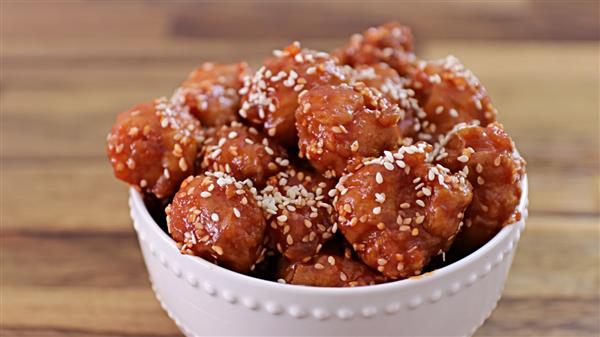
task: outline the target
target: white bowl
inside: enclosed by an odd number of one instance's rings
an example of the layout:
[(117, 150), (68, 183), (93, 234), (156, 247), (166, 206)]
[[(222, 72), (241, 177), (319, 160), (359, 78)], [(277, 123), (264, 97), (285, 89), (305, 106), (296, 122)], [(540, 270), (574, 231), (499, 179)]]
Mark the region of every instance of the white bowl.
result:
[(522, 216), (520, 221), (504, 228), (488, 243), (472, 254), (454, 263), (419, 277), (384, 284), (352, 288), (322, 288), (282, 284), (258, 279), (225, 269), (197, 257), (181, 254), (173, 241), (155, 222), (149, 214), (139, 193), (131, 189), (129, 199), (131, 214), (154, 291), (164, 310), (186, 336), (219, 335), (237, 336), (246, 335), (276, 336), (289, 335), (318, 336), (471, 336), (491, 313), (500, 298), (527, 215), (527, 176), (522, 185), (523, 192), (519, 207)]

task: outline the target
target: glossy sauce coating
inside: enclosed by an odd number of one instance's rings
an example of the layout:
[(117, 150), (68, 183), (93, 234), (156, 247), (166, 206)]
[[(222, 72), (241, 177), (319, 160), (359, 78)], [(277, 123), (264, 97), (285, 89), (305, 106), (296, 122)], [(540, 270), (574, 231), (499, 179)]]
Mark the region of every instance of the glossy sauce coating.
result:
[(336, 183), (313, 172), (290, 168), (268, 179), (266, 188), (265, 186), (259, 197), (268, 219), (267, 235), (268, 239), (268, 245), (272, 250), (276, 250), (291, 261), (309, 261), (313, 255), (320, 251), (323, 244), (333, 236), (335, 228), (333, 228), (333, 208), (328, 193)]
[(486, 90), (476, 77), (457, 59), (451, 55), (444, 59), (431, 62), (419, 62), (417, 69), (411, 77), (410, 87), (415, 91), (418, 100), (425, 113), (421, 118), (421, 131), (418, 138), (432, 143), (436, 142), (456, 125), (460, 123), (477, 121), (484, 126), (496, 120), (497, 111), (492, 105)]
[(346, 70), (338, 64), (336, 60), (326, 53), (307, 49), (302, 49), (299, 43), (295, 42), (287, 47), (282, 51), (274, 51), (274, 57), (267, 59), (262, 67), (251, 77), (246, 78), (244, 85), (240, 91), (242, 95), (242, 104), (239, 114), (257, 127), (263, 128), (265, 133), (285, 146), (292, 147), (297, 146), (297, 137), (294, 123), (295, 119), (294, 113), (298, 105), (298, 96), (301, 91), (323, 84), (336, 84), (346, 82), (347, 78)]
[(386, 152), (384, 156), (369, 161), (356, 171), (342, 177), (337, 186), (338, 193), (334, 205), (339, 215), (338, 224), (342, 233), (363, 261), (369, 266), (376, 269), (388, 278), (395, 279), (418, 275), (432, 257), (445, 251), (449, 248), (462, 223), (463, 214), (472, 197), (470, 184), (460, 175), (452, 175), (446, 168), (428, 163), (426, 158), (432, 147), (421, 142), (414, 145), (402, 147), (394, 153)]
[(209, 173), (205, 175), (190, 177), (183, 182), (172, 203), (166, 208), (167, 222), (169, 233), (178, 244), (182, 253), (196, 255), (213, 262), (239, 272), (246, 273), (252, 270), (255, 264), (264, 252), (262, 246), (266, 224), (262, 211), (256, 202), (254, 189), (250, 181), (240, 182), (221, 172)]
[(300, 105), (296, 113), (296, 125), (299, 137), (300, 156), (309, 160), (315, 169), (328, 177), (338, 177), (342, 175), (348, 165), (353, 166), (366, 157), (378, 156), (385, 150), (392, 150), (397, 148), (402, 139), (399, 124), (402, 115), (398, 106), (389, 102), (377, 92), (367, 87), (362, 82), (351, 85), (344, 84), (337, 86), (320, 86), (303, 93), (299, 100)]
[(416, 58), (413, 52), (413, 35), (410, 28), (395, 22), (391, 22), (380, 26), (369, 28), (361, 34), (356, 34), (352, 35), (348, 43), (343, 47), (333, 52), (333, 55), (337, 57), (342, 64), (346, 64), (354, 67), (365, 64), (370, 65), (377, 64), (381, 62), (389, 64), (393, 68), (401, 75), (405, 76), (411, 73), (416, 62)]
[(204, 170), (220, 171), (229, 174), (239, 180), (250, 179), (257, 188), (262, 188), (268, 178), (290, 164), (285, 150), (262, 135), (256, 129), (235, 122), (230, 126), (223, 126), (216, 130), (212, 136), (206, 139), (203, 151), (203, 157), (201, 167)]
[(181, 181), (194, 172), (194, 160), (199, 147), (198, 142), (201, 138), (200, 129), (200, 123), (191, 116), (186, 110), (175, 107), (162, 98), (149, 103), (142, 103), (118, 115), (116, 121), (107, 137), (107, 154), (113, 168), (115, 176), (142, 191), (146, 193), (151, 193), (160, 198), (167, 198), (173, 195), (178, 188)]
[(525, 160), (515, 152), (515, 148), (511, 139), (500, 124), (494, 123), (486, 127), (461, 125), (457, 127), (443, 140), (442, 146), (435, 150), (435, 160), (455, 172), (459, 171), (466, 175), (473, 187), (473, 200), (466, 212), (465, 219), (465, 225), (457, 238), (456, 245), (460, 250), (469, 251), (478, 248), (487, 242), (504, 226), (517, 220), (520, 215), (516, 211), (521, 195), (521, 184), (525, 171)]
[(378, 90), (390, 103), (398, 105), (401, 117), (399, 122), (402, 138), (414, 138), (416, 134), (420, 131), (420, 122), (418, 116), (422, 117), (424, 113), (416, 100), (414, 91), (408, 87), (408, 80), (398, 75), (396, 71), (384, 62), (371, 65), (360, 65), (356, 66), (352, 79), (355, 82), (362, 82), (371, 88)]
[(192, 114), (205, 126), (220, 126), (238, 120), (238, 110), (240, 106), (240, 99), (238, 91), (241, 87), (243, 78), (249, 73), (249, 68), (245, 62), (234, 64), (217, 64), (208, 62), (191, 72), (188, 77), (175, 92), (171, 99), (175, 104), (187, 106)]
[(285, 265), (280, 272), (281, 281), (290, 284), (324, 287), (350, 287), (370, 285), (383, 282), (384, 278), (361, 262), (349, 256), (322, 254), (317, 254), (311, 261), (305, 262), (298, 262)]

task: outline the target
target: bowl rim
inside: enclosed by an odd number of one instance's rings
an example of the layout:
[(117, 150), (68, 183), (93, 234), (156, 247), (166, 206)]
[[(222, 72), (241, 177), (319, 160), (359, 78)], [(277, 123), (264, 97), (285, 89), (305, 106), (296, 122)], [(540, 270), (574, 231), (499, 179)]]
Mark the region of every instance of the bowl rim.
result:
[(321, 287), (287, 284), (266, 280), (236, 272), (217, 265), (196, 256), (181, 254), (177, 248), (173, 239), (161, 229), (148, 212), (140, 192), (133, 187), (129, 188), (132, 210), (140, 215), (142, 225), (161, 241), (174, 250), (181, 257), (198, 264), (204, 269), (208, 269), (213, 273), (218, 273), (221, 277), (228, 278), (233, 282), (239, 283), (246, 287), (258, 287), (263, 288), (268, 287), (270, 291), (279, 291), (294, 295), (321, 295), (326, 294), (330, 296), (371, 295), (378, 293), (409, 288), (428, 284), (467, 267), (489, 254), (494, 248), (507, 239), (519, 226), (523, 226), (527, 216), (528, 188), (527, 174), (525, 174), (521, 182), (522, 193), (517, 209), (521, 214), (521, 219), (505, 227), (483, 246), (467, 256), (453, 263), (418, 276), (380, 284), (355, 287)]

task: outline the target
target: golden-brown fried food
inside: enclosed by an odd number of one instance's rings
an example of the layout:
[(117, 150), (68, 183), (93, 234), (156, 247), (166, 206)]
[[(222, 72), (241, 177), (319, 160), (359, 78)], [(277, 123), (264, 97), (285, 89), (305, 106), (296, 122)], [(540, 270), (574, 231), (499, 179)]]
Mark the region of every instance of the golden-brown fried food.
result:
[(478, 121), (482, 125), (486, 125), (496, 120), (497, 111), (492, 105), (486, 90), (476, 77), (456, 58), (451, 55), (444, 59), (432, 62), (420, 62), (417, 69), (411, 77), (411, 86), (414, 90), (418, 100), (425, 113), (421, 119), (421, 132), (418, 138), (432, 143), (436, 142), (458, 123)]
[(362, 260), (369, 266), (378, 270), (390, 279), (403, 278), (419, 274), (432, 257), (447, 250), (450, 246), (461, 225), (464, 212), (472, 197), (470, 184), (460, 174), (452, 175), (449, 170), (439, 165), (432, 165), (426, 161), (427, 154), (432, 150), (431, 146), (421, 142), (414, 145), (402, 147), (395, 153), (386, 152), (384, 156), (369, 161), (356, 171), (341, 177), (337, 187), (338, 192), (334, 205), (339, 215), (338, 224), (342, 233)]
[(266, 134), (285, 146), (294, 147), (298, 144), (294, 122), (294, 113), (298, 105), (298, 94), (302, 91), (323, 84), (337, 84), (347, 81), (347, 70), (337, 64), (336, 60), (326, 53), (307, 49), (301, 49), (300, 44), (296, 42), (287, 47), (282, 51), (275, 51), (274, 57), (267, 59), (262, 67), (251, 77), (246, 78), (244, 85), (240, 91), (242, 95), (242, 104), (239, 114), (255, 126), (263, 128)]
[(411, 73), (417, 61), (416, 57), (413, 52), (413, 35), (410, 28), (395, 22), (391, 22), (378, 27), (372, 27), (368, 29), (361, 34), (354, 34), (345, 46), (333, 52), (333, 55), (337, 57), (342, 64), (346, 64), (354, 67), (365, 64), (370, 65), (382, 62), (388, 64), (397, 71), (400, 75), (405, 76)]
[(183, 179), (193, 173), (195, 156), (198, 150), (198, 143), (201, 137), (200, 130), (200, 123), (189, 114), (186, 109), (175, 107), (162, 98), (149, 103), (139, 104), (119, 115), (107, 138), (107, 154), (112, 165), (116, 177), (134, 186), (141, 191), (154, 194), (157, 198), (167, 198), (173, 195)]
[(521, 197), (521, 184), (525, 171), (525, 161), (515, 150), (513, 142), (500, 124), (494, 122), (486, 127), (476, 126), (458, 125), (442, 142), (441, 147), (434, 152), (436, 162), (441, 164), (456, 172), (460, 171), (464, 173), (473, 186), (473, 200), (465, 213), (465, 225), (456, 240), (455, 244), (461, 251), (471, 251), (481, 246), (491, 239), (502, 227), (517, 220), (521, 216), (515, 212)]
[(348, 165), (352, 166), (358, 163), (365, 157), (379, 156), (385, 150), (392, 150), (397, 148), (402, 139), (399, 123), (402, 116), (398, 106), (389, 102), (377, 92), (367, 87), (362, 82), (351, 85), (344, 84), (337, 86), (331, 86), (327, 85), (314, 88), (302, 94), (299, 99), (299, 107), (296, 112), (296, 123), (299, 139), (300, 156), (307, 158), (316, 169), (327, 177), (340, 177)]
[(311, 261), (305, 262), (297, 262), (288, 264), (284, 264), (279, 273), (282, 280), (289, 284), (325, 287), (350, 287), (371, 285), (383, 282), (384, 278), (361, 262), (356, 260), (349, 256), (318, 254)]
[(239, 272), (246, 273), (252, 270), (259, 257), (264, 253), (262, 247), (266, 225), (265, 219), (252, 191), (252, 185), (250, 181), (239, 182), (232, 177), (220, 172), (209, 173), (194, 177), (190, 176), (182, 183), (171, 204), (166, 209), (168, 230), (174, 240), (178, 242), (182, 253), (196, 255), (213, 262)]
[(420, 131), (420, 126), (418, 116), (423, 118), (424, 112), (420, 107), (415, 97), (415, 93), (412, 89), (408, 88), (408, 79), (400, 77), (396, 71), (388, 65), (384, 63), (378, 63), (371, 65), (357, 65), (352, 78), (354, 82), (363, 82), (369, 87), (377, 90), (390, 102), (399, 106), (401, 118), (399, 124), (403, 138), (414, 138), (418, 131)]
[(223, 126), (214, 132), (212, 136), (206, 139), (203, 151), (203, 158), (201, 166), (202, 170), (223, 171), (239, 180), (250, 179), (257, 188), (262, 188), (268, 178), (290, 164), (285, 150), (262, 135), (254, 128), (235, 122), (230, 126)]
[(268, 223), (267, 231), (268, 245), (271, 249), (276, 250), (291, 261), (308, 261), (316, 253), (320, 251), (323, 243), (332, 237), (336, 229), (333, 225), (333, 209), (328, 192), (334, 187), (335, 182), (309, 171), (288, 168), (288, 170), (279, 173), (268, 180), (267, 185), (259, 195), (260, 203), (267, 215)]
[(243, 78), (249, 73), (249, 68), (245, 62), (234, 64), (225, 64), (205, 63), (200, 67), (191, 72), (188, 77), (176, 91), (171, 99), (175, 104), (189, 107), (191, 113), (205, 126), (220, 126), (238, 120), (238, 110), (240, 106), (240, 98), (238, 92), (242, 85)]

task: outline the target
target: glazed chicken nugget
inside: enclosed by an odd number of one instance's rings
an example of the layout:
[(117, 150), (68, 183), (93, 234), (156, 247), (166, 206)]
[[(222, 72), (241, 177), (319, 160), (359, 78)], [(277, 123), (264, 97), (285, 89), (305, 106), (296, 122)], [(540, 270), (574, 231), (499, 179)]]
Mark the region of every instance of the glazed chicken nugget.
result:
[(420, 124), (418, 116), (423, 117), (424, 113), (415, 97), (415, 92), (408, 87), (408, 80), (398, 75), (396, 71), (384, 62), (371, 65), (360, 65), (355, 68), (352, 78), (353, 82), (362, 82), (369, 87), (377, 90), (390, 102), (399, 106), (401, 117), (399, 123), (403, 139), (407, 137), (413, 138), (420, 129)]
[(254, 128), (235, 122), (230, 126), (223, 126), (214, 132), (214, 135), (206, 140), (203, 150), (203, 157), (201, 166), (202, 170), (208, 170), (225, 172), (239, 180), (250, 179), (257, 188), (262, 188), (268, 178), (290, 164), (285, 150), (262, 135)]
[(295, 42), (287, 47), (282, 51), (275, 51), (273, 57), (266, 60), (263, 66), (251, 77), (247, 77), (240, 92), (243, 96), (241, 108), (239, 114), (254, 125), (264, 129), (265, 133), (285, 146), (292, 147), (297, 147), (297, 137), (294, 123), (295, 119), (294, 113), (298, 105), (298, 96), (301, 91), (323, 84), (336, 84), (348, 81), (347, 70), (339, 65), (336, 60), (326, 53), (307, 49), (302, 49), (299, 43)]
[(345, 46), (333, 52), (333, 55), (337, 57), (342, 64), (346, 64), (354, 67), (365, 64), (370, 65), (377, 64), (381, 62), (389, 64), (393, 68), (401, 75), (405, 76), (411, 73), (417, 61), (416, 57), (413, 52), (413, 35), (410, 28), (395, 22), (391, 22), (380, 26), (369, 28), (361, 34), (354, 34)]
[(334, 205), (339, 215), (338, 224), (342, 233), (365, 264), (380, 271), (383, 275), (391, 279), (398, 279), (420, 274), (432, 257), (445, 251), (449, 248), (462, 223), (464, 212), (472, 198), (471, 185), (461, 175), (453, 174), (446, 168), (426, 162), (427, 155), (432, 149), (430, 145), (420, 142), (415, 145), (402, 147), (394, 153), (386, 151), (384, 156), (367, 161), (359, 170), (341, 177), (337, 187), (338, 192)]
[(332, 237), (336, 229), (333, 225), (333, 209), (328, 192), (334, 187), (335, 182), (309, 171), (289, 168), (268, 179), (267, 185), (260, 194), (261, 204), (267, 215), (268, 222), (267, 235), (271, 249), (275, 249), (289, 260), (294, 261), (308, 261), (316, 253), (320, 251), (323, 243)]
[(200, 67), (191, 72), (188, 77), (175, 92), (171, 100), (175, 104), (187, 106), (192, 114), (205, 126), (220, 126), (238, 120), (238, 110), (240, 106), (240, 98), (238, 92), (242, 85), (242, 80), (249, 73), (249, 68), (245, 62), (233, 64), (225, 64), (205, 63)]
[(302, 94), (299, 100), (300, 105), (296, 113), (296, 126), (298, 131), (300, 156), (308, 159), (315, 169), (328, 177), (338, 177), (342, 175), (347, 166), (357, 164), (365, 157), (379, 156), (386, 150), (396, 149), (402, 140), (401, 130), (399, 124), (402, 114), (397, 105), (392, 104), (375, 91), (367, 87), (362, 82), (351, 85), (344, 84), (337, 86), (322, 86), (314, 88)]
[(262, 212), (255, 199), (254, 190), (250, 181), (240, 182), (222, 172), (207, 172), (206, 174), (194, 177), (190, 176), (182, 183), (172, 202), (166, 209), (168, 230), (172, 237), (178, 243), (182, 253), (200, 256), (205, 259), (239, 272), (244, 273), (251, 271), (263, 252), (262, 247), (266, 225), (265, 219)]
[(456, 172), (462, 171), (473, 186), (473, 200), (465, 214), (465, 224), (455, 243), (462, 251), (471, 251), (481, 246), (491, 239), (502, 227), (517, 220), (520, 216), (516, 210), (521, 198), (521, 185), (525, 172), (525, 160), (515, 150), (514, 143), (499, 123), (492, 123), (486, 127), (461, 124), (448, 134), (434, 153), (435, 161)]
[(350, 287), (371, 285), (383, 282), (384, 278), (379, 274), (360, 261), (354, 259), (350, 256), (346, 256), (322, 254), (318, 254), (310, 261), (285, 264), (280, 273), (280, 282), (284, 282), (289, 284), (324, 287)]
[(464, 122), (478, 122), (482, 125), (486, 125), (496, 120), (497, 111), (493, 106), (486, 90), (476, 77), (454, 56), (449, 56), (444, 59), (432, 62), (420, 62), (418, 67), (412, 76), (410, 85), (415, 91), (418, 100), (425, 113), (421, 119), (421, 132), (418, 138), (432, 143), (436, 142), (457, 124)]
[(107, 155), (112, 165), (116, 177), (134, 186), (141, 191), (154, 194), (158, 198), (168, 198), (176, 192), (181, 182), (194, 171), (194, 160), (199, 147), (198, 143), (201, 138), (200, 123), (189, 114), (186, 109), (182, 109), (168, 103), (165, 97), (149, 103), (139, 104), (128, 110), (118, 115), (116, 121), (107, 137)]

